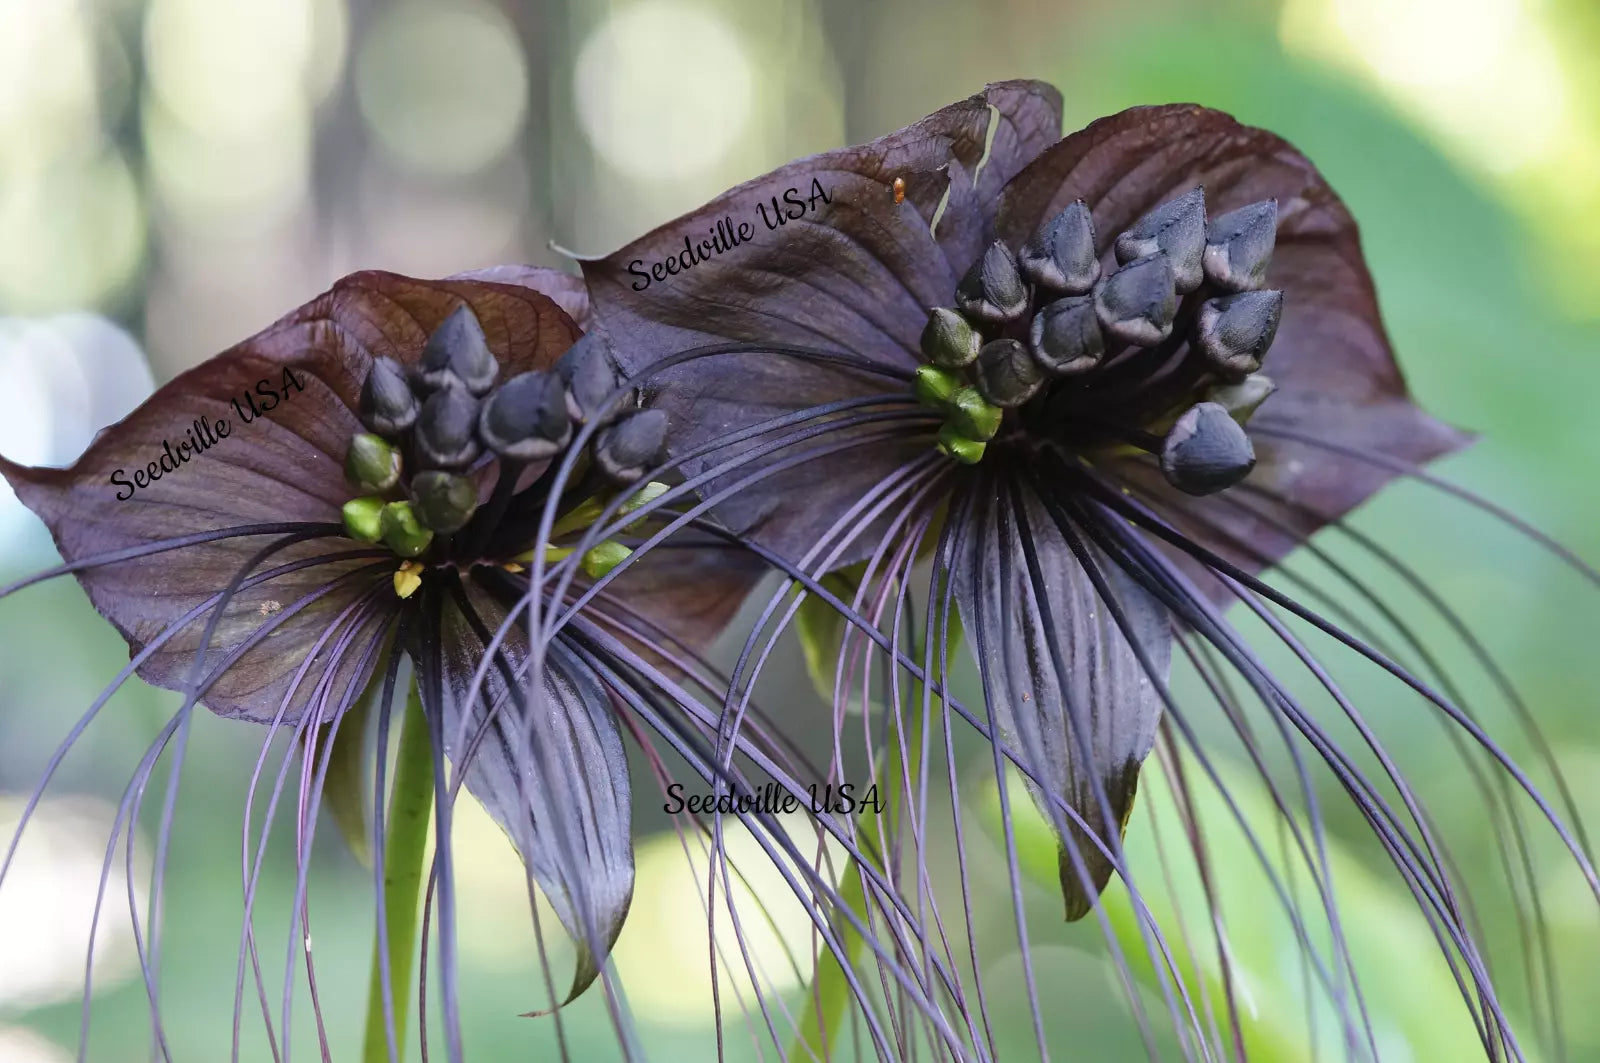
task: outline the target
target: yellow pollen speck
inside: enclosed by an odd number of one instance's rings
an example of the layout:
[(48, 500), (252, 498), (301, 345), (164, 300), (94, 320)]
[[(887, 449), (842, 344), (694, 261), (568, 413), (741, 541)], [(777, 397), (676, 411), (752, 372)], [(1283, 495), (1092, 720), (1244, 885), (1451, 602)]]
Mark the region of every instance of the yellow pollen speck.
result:
[(522, 564), (514, 561), (502, 564), (502, 569), (507, 572), (514, 574), (519, 574), (526, 571), (526, 567)]
[(393, 575), (393, 583), (396, 594), (402, 599), (409, 598), (421, 585), (421, 574), (424, 566), (415, 561), (404, 561)]

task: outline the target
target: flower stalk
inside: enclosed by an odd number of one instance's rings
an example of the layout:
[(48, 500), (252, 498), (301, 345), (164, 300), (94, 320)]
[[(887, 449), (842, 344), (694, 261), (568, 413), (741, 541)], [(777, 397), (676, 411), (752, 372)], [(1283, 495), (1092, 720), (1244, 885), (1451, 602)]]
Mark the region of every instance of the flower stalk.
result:
[(413, 960), (417, 945), (418, 910), (434, 793), (433, 749), (419, 693), (414, 682), (409, 696), (398, 748), (395, 780), (389, 802), (384, 851), (382, 926), (375, 943), (363, 1054), (363, 1063), (403, 1063)]

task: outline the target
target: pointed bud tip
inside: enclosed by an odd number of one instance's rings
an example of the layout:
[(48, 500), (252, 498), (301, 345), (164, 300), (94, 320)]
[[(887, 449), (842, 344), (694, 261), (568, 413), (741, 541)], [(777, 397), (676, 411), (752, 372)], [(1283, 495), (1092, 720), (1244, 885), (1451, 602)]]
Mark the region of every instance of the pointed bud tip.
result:
[(362, 421), (371, 430), (385, 436), (395, 436), (408, 429), (415, 423), (419, 410), (419, 405), (412, 391), (405, 371), (398, 362), (385, 356), (374, 359), (364, 382), (358, 405)]
[(933, 307), (920, 338), (920, 349), (924, 356), (935, 365), (947, 368), (959, 368), (971, 364), (976, 358), (982, 342), (981, 334), (957, 311), (946, 307)]
[(571, 419), (580, 425), (596, 419), (602, 424), (610, 422), (636, 405), (636, 398), (631, 392), (618, 398), (603, 414), (599, 412), (624, 379), (616, 367), (603, 339), (596, 333), (585, 333), (558, 360), (555, 370), (566, 389)]
[(1153, 346), (1170, 336), (1177, 309), (1177, 299), (1170, 259), (1160, 252), (1130, 262), (1101, 282), (1094, 294), (1096, 317), (1108, 336), (1120, 342), (1142, 346)]
[(1197, 186), (1185, 194), (1155, 207), (1117, 237), (1114, 247), (1117, 260), (1124, 265), (1160, 252), (1166, 254), (1170, 260), (1176, 292), (1184, 294), (1200, 286), (1204, 278), (1202, 258), (1206, 243), (1206, 226), (1204, 189)]
[(1262, 289), (1242, 292), (1207, 300), (1201, 307), (1196, 319), (1194, 337), (1196, 345), (1207, 360), (1218, 372), (1233, 378), (1240, 378), (1258, 370), (1276, 335), (1282, 313), (1283, 295), (1282, 290)]
[(970, 318), (993, 324), (1000, 324), (1017, 319), (1027, 310), (1028, 292), (1011, 251), (1002, 241), (994, 241), (957, 285), (956, 300), (959, 308)]
[(493, 386), (499, 370), (498, 362), (489, 347), (480, 322), (470, 307), (463, 302), (428, 336), (419, 364), (419, 378), (431, 388), (464, 387), (474, 395), (483, 395)]
[(1089, 292), (1100, 276), (1101, 268), (1095, 248), (1095, 236), (1090, 212), (1083, 200), (1077, 200), (1048, 220), (1024, 245), (1018, 254), (1019, 269), (1025, 279), (1049, 291), (1067, 294), (1083, 294)]
[(1207, 228), (1203, 265), (1205, 276), (1213, 284), (1227, 291), (1244, 291), (1258, 288), (1264, 283), (1275, 245), (1277, 206), (1275, 198), (1249, 204), (1213, 219)]

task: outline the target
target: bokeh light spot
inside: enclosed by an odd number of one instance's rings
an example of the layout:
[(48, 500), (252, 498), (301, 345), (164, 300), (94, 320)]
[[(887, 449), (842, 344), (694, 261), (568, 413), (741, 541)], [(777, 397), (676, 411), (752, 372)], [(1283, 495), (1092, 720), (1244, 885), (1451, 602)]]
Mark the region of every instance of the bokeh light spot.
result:
[[(129, 334), (106, 318), (90, 313), (69, 313), (42, 321), (0, 318), (0, 378), (7, 382), (0, 390), (0, 454), (24, 464), (65, 465), (75, 461), (102, 427), (121, 419), (152, 393), (154, 383), (142, 350)], [(7, 484), (0, 482), (0, 544), (31, 520)]]
[[(7, 944), (0, 952), (0, 1004), (26, 1007), (75, 998), (81, 990), (105, 846), (116, 811), (100, 799), (80, 798), (48, 799), (38, 806), (24, 835), (0, 896), (0, 940)], [(128, 976), (136, 967), (129, 920), (116, 914), (128, 899), (127, 867), (121, 859), (113, 862), (107, 888), (108, 908), (95, 933), (93, 972), (96, 987), (105, 988)], [(24, 801), (16, 797), (0, 798), (0, 837), (11, 838), (17, 827)], [(136, 858), (134, 893), (142, 911), (146, 871)], [(142, 841), (135, 850), (139, 856), (150, 850)]]
[(153, 0), (146, 14), (145, 39), (150, 78), (159, 97), (173, 114), (201, 132), (224, 132), (273, 124), (278, 116), (304, 106), (307, 93), (306, 79), (312, 54), (313, 9), (311, 0)]
[(692, 175), (716, 165), (738, 141), (750, 119), (755, 82), (746, 48), (737, 30), (713, 11), (678, 0), (648, 0), (614, 12), (595, 29), (579, 53), (574, 76), (577, 117), (586, 136), (607, 163), (631, 177), (654, 180)]
[(32, 311), (100, 304), (128, 282), (142, 259), (144, 240), (143, 210), (133, 178), (123, 158), (112, 148), (83, 159), (61, 160), (49, 166), (13, 175), (0, 185), (0, 306), (15, 310)]
[(296, 107), (276, 115), (270, 128), (241, 126), (199, 133), (175, 117), (158, 98), (146, 97), (142, 112), (151, 181), (163, 205), (175, 220), (209, 230), (223, 224), (231, 233), (258, 232), (273, 227), (308, 197), (310, 184), (312, 131), (308, 108)]
[(514, 28), (502, 12), (479, 0), (454, 0), (439, 4), (402, 3), (385, 9), (367, 34), (356, 61), (356, 88), (360, 109), (379, 144), (406, 169), (446, 177), (473, 173), (499, 158), (513, 143), (526, 112), (527, 71)]
[(72, 0), (0, 0), (0, 167), (43, 161), (88, 141), (92, 142), (98, 131), (97, 83), (94, 51), (80, 5)]
[[(724, 1000), (734, 991), (751, 1000), (753, 969), (764, 994), (789, 990), (799, 984), (796, 965), (809, 972), (814, 923), (760, 843), (742, 824), (728, 823), (724, 835), (725, 858), (734, 866), (727, 878), (707, 861), (703, 836), (687, 839), (693, 864), (686, 858), (683, 840), (673, 833), (656, 834), (636, 844), (636, 886), (628, 920), (613, 952), (634, 1011), (648, 1021), (679, 1026), (700, 1026), (714, 1019), (705, 895), (711, 874), (716, 874), (718, 977)], [(812, 854), (816, 846), (815, 834), (797, 814), (790, 833), (800, 852)], [(732, 889), (743, 943), (733, 933), (727, 892)], [(842, 851), (829, 844), (834, 868), (846, 865)]]
[(65, 1050), (28, 1030), (12, 1027), (0, 1027), (0, 1059), (8, 1063), (70, 1063), (71, 1057)]

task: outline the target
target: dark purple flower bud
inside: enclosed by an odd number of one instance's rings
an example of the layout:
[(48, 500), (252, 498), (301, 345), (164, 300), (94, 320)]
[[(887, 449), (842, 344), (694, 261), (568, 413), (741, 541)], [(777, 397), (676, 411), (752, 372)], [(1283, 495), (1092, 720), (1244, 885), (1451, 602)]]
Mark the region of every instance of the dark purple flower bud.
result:
[(640, 480), (649, 469), (661, 462), (669, 420), (663, 410), (647, 409), (633, 412), (605, 430), (600, 434), (594, 447), (594, 457), (601, 471), (616, 483), (627, 484)]
[(1264, 281), (1275, 245), (1277, 214), (1276, 199), (1267, 199), (1246, 206), (1213, 219), (1207, 228), (1203, 265), (1206, 277), (1211, 283), (1230, 291), (1258, 289)]
[(1176, 291), (1183, 294), (1198, 288), (1204, 278), (1202, 259), (1206, 244), (1206, 221), (1203, 189), (1197, 186), (1185, 195), (1157, 206), (1119, 236), (1114, 244), (1118, 262), (1127, 263), (1162, 251), (1170, 258)]
[(1100, 275), (1100, 264), (1095, 249), (1095, 237), (1089, 208), (1080, 200), (1071, 204), (1046, 222), (1021, 248), (1018, 258), (1021, 273), (1028, 281), (1051, 291), (1072, 294), (1088, 293)]
[(413, 509), (420, 524), (436, 533), (449, 534), (459, 530), (470, 521), (477, 507), (478, 495), (475, 482), (464, 475), (436, 470), (431, 470), (416, 474), (411, 483)]
[[(556, 371), (564, 385), (571, 419), (578, 424), (587, 424), (622, 382), (623, 378), (618, 372), (604, 341), (596, 333), (587, 333), (577, 340), (556, 364)], [(636, 406), (636, 399), (630, 394), (617, 400), (607, 413), (599, 416), (600, 423), (607, 423)]]
[(946, 368), (959, 368), (971, 364), (976, 358), (983, 338), (959, 312), (945, 307), (934, 307), (920, 336), (920, 349), (932, 364)]
[(419, 377), (429, 388), (439, 389), (460, 385), (480, 397), (492, 388), (499, 372), (498, 362), (490, 349), (480, 323), (470, 307), (463, 304), (450, 314), (429, 336), (420, 360)]
[(1230, 487), (1244, 479), (1254, 467), (1256, 460), (1252, 444), (1244, 430), (1225, 408), (1215, 402), (1201, 402), (1185, 412), (1166, 435), (1160, 456), (1161, 469), (1168, 482), (1179, 490), (1192, 495), (1207, 495)]
[(1030, 350), (1035, 360), (1051, 376), (1065, 376), (1083, 373), (1098, 365), (1104, 353), (1104, 338), (1097, 320), (1094, 299), (1086, 295), (1060, 299), (1046, 305), (1033, 319), (1030, 329)]
[(1231, 378), (1238, 378), (1257, 371), (1275, 336), (1281, 314), (1283, 293), (1277, 289), (1242, 292), (1209, 300), (1202, 305), (1195, 326), (1195, 343), (1211, 365), (1219, 372)]
[(560, 451), (571, 439), (571, 419), (569, 413), (567, 392), (557, 377), (547, 372), (531, 371), (516, 376), (505, 382), (484, 401), (479, 414), (478, 435), (483, 444), (500, 456), (517, 461), (534, 461), (549, 457)]
[(1170, 334), (1177, 307), (1177, 301), (1171, 265), (1165, 254), (1157, 253), (1130, 262), (1103, 280), (1097, 287), (1094, 297), (1096, 315), (1101, 326), (1110, 337), (1120, 342), (1148, 346), (1161, 342)]
[(418, 454), (424, 465), (443, 468), (461, 468), (471, 463), (481, 450), (475, 435), (480, 403), (463, 387), (446, 387), (430, 396), (422, 405), (414, 434)]
[(411, 427), (417, 419), (419, 404), (411, 389), (404, 370), (399, 363), (387, 356), (374, 359), (365, 379), (359, 401), (359, 408), (363, 423), (370, 429), (379, 434), (392, 437)]
[(1014, 339), (1002, 338), (985, 343), (977, 360), (978, 390), (991, 404), (1006, 408), (1019, 406), (1038, 392), (1045, 380), (1044, 373), (1023, 344)]
[(1003, 242), (997, 241), (990, 245), (979, 261), (972, 266), (957, 286), (956, 299), (958, 306), (968, 317), (980, 322), (998, 324), (1014, 320), (1027, 311), (1028, 293), (1012, 254)]

